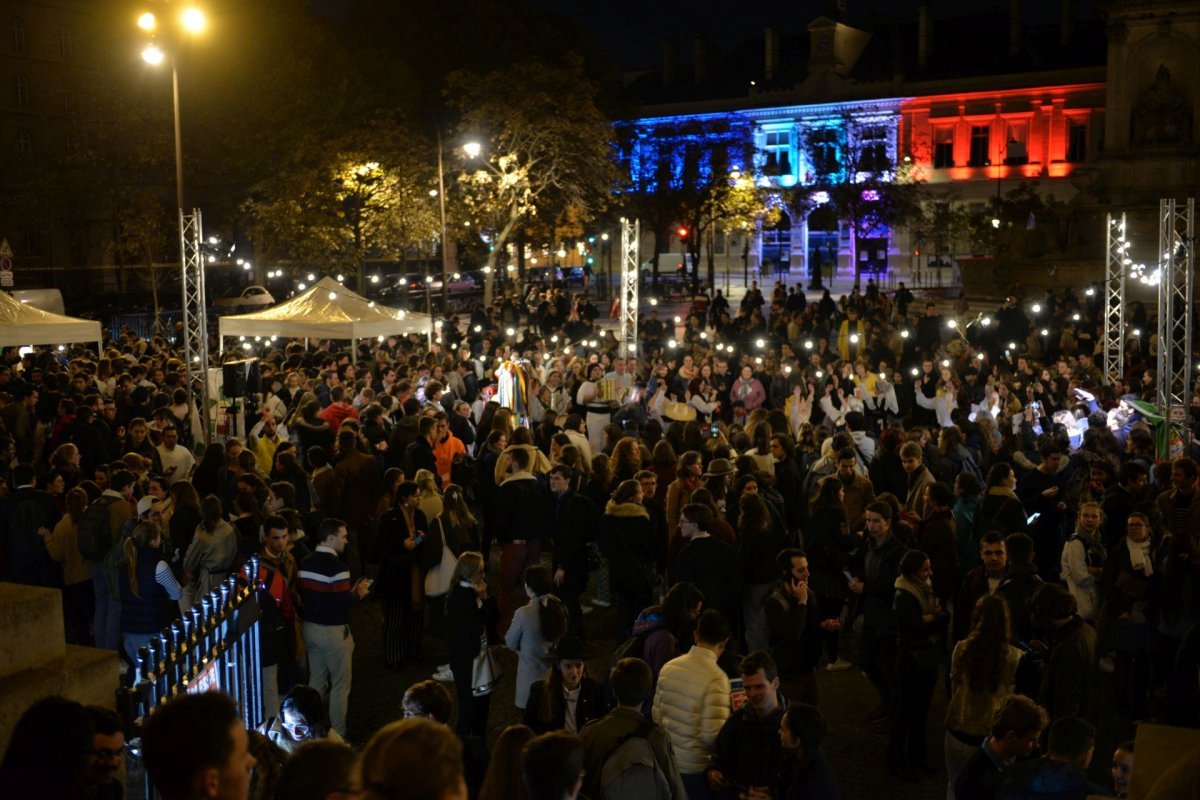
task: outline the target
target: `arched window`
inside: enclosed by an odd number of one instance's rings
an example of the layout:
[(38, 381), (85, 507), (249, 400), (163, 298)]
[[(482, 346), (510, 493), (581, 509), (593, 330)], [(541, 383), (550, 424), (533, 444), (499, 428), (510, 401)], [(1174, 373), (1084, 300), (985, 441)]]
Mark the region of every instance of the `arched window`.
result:
[(11, 25), (12, 45), (13, 52), (22, 53), (26, 52), (26, 41), (24, 21), (20, 18), (14, 18)]
[(28, 79), (23, 75), (17, 75), (15, 79), (15, 103), (18, 108), (26, 108), (29, 104), (29, 90)]

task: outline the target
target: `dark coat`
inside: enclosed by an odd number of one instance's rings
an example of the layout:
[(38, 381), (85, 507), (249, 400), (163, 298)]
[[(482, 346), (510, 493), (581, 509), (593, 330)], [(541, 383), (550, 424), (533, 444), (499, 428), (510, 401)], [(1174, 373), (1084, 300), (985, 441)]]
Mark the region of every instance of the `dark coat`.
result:
[(498, 641), (491, 636), (489, 629), (494, 627), (495, 605), (489, 600), (478, 606), (475, 590), (457, 584), (452, 587), (447, 604), (447, 613), (449, 633), (447, 642), (449, 662), (453, 671), (470, 675), (472, 660), (480, 653), (483, 637), (487, 632), (489, 645)]
[(344, 454), (334, 470), (340, 488), (340, 503), (337, 509), (337, 515), (346, 522), (350, 529), (361, 531), (369, 524), (377, 506), (380, 492), (380, 473), (377, 461), (371, 456), (353, 450)]
[(530, 473), (517, 473), (504, 480), (496, 490), (493, 506), (496, 525), (494, 531), (498, 540), (503, 544), (518, 540), (540, 540), (546, 538), (550, 531), (550, 522), (553, 517), (553, 508), (549, 496), (538, 479)]
[(405, 477), (409, 480), (413, 480), (417, 471), (423, 468), (438, 476), (439, 472), (433, 447), (425, 437), (418, 436), (408, 447), (405, 453), (404, 464)]
[(789, 757), (782, 747), (779, 734), (780, 720), (788, 708), (786, 699), (779, 695), (779, 705), (775, 712), (764, 719), (757, 717), (748, 702), (730, 715), (720, 729), (715, 744), (711, 767), (718, 770), (733, 784), (751, 786), (770, 786)]
[(600, 550), (610, 563), (611, 580), (614, 585), (632, 591), (647, 591), (653, 587), (653, 575), (665, 559), (665, 543), (661, 539), (646, 509), (638, 504), (609, 502), (600, 524)]
[(918, 535), (918, 548), (929, 556), (933, 572), (932, 580), (935, 594), (947, 609), (959, 584), (960, 574), (958, 560), (955, 521), (951, 510), (931, 513), (921, 524)]
[(861, 595), (864, 624), (870, 626), (879, 634), (894, 634), (896, 630), (895, 614), (893, 609), (896, 577), (899, 573), (899, 563), (907, 548), (895, 534), (888, 536), (880, 547), (874, 548), (869, 537), (862, 544), (854, 554), (852, 572), (863, 581), (864, 587)]
[(1009, 605), (1013, 634), (1017, 642), (1028, 641), (1033, 638), (1033, 628), (1029, 613), (1030, 603), (1034, 594), (1043, 584), (1033, 565), (1018, 565), (1010, 563), (1005, 575), (995, 593), (1005, 598)]
[(577, 591), (582, 591), (588, 581), (587, 554), (587, 544), (596, 541), (596, 527), (597, 517), (595, 508), (589, 499), (570, 490), (561, 498), (552, 498), (554, 505), (554, 518), (552, 533), (554, 545), (553, 556), (554, 569), (563, 569), (567, 586)]
[[(551, 722), (547, 723), (542, 719), (545, 679), (533, 682), (524, 712), (523, 723), (533, 729), (536, 735), (563, 729), (565, 725), (565, 703), (560, 704), (551, 716)], [(599, 683), (585, 675), (582, 679), (576, 706), (576, 732), (580, 731), (588, 722), (605, 716), (608, 712), (609, 708), (603, 697), (603, 690)]]
[[(375, 546), (375, 559), (380, 565), (374, 593), (380, 600), (411, 605), (413, 598), (413, 571), (425, 542), (410, 550), (403, 544), (414, 531), (409, 531), (405, 516), (400, 509), (391, 509), (380, 518)], [(424, 513), (419, 509), (414, 509), (413, 516), (416, 531), (424, 531), (428, 535), (429, 527)]]
[(1038, 701), (1046, 709), (1051, 721), (1066, 716), (1076, 716), (1091, 719), (1097, 677), (1096, 662), (1096, 632), (1089, 624), (1076, 617), (1057, 630), (1049, 646), (1042, 675)]
[(955, 796), (957, 800), (994, 800), (996, 793), (1005, 773), (1001, 771), (991, 757), (980, 747), (972, 754), (963, 767), (955, 783)]
[(9, 551), (8, 579), (21, 584), (53, 587), (62, 584), (62, 569), (50, 557), (43, 538), (38, 531), (41, 527), (52, 532), (62, 515), (50, 494), (33, 488), (23, 487), (14, 490), (7, 499), (0, 515), (0, 544)]
[(705, 598), (704, 607), (721, 611), (731, 620), (737, 620), (741, 605), (740, 558), (735, 548), (711, 535), (706, 537), (693, 539), (684, 546), (679, 555), (676, 565), (676, 581), (689, 581), (702, 592)]
[(821, 657), (824, 633), (819, 626), (824, 619), (836, 615), (837, 609), (831, 607), (826, 611), (827, 606), (810, 585), (807, 604), (801, 604), (779, 585), (767, 597), (764, 603), (764, 610), (767, 623), (770, 650), (776, 662), (779, 674), (783, 679), (794, 679), (804, 675), (812, 675)]

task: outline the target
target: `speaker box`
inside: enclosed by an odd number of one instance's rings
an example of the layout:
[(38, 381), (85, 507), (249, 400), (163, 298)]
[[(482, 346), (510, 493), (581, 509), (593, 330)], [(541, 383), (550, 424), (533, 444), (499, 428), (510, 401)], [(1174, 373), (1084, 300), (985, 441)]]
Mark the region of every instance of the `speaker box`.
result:
[(223, 364), (223, 390), (225, 395), (230, 398), (239, 398), (262, 391), (258, 359), (247, 359)]

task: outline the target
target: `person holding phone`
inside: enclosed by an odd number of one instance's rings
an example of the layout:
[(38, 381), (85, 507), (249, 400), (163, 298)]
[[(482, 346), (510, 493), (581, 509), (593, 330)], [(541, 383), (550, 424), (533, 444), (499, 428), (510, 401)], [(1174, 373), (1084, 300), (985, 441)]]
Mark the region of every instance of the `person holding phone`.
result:
[[(424, 542), (429, 523), (419, 507), (420, 499), (419, 487), (415, 482), (403, 481), (396, 487), (392, 509), (380, 517), (375, 559), (380, 563), (377, 594), (383, 603), (384, 618), (383, 631), (384, 664), (390, 669), (402, 669), (407, 661), (420, 659), (424, 593), (420, 569), (426, 566)], [(436, 555), (440, 561), (440, 550)]]

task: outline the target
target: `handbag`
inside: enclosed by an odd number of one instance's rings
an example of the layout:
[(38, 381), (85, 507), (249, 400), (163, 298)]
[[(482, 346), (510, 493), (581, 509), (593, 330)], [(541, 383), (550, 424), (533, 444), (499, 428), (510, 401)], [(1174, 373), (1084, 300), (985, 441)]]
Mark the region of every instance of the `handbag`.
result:
[(444, 529), (439, 518), (437, 522), (441, 535), (442, 546), (440, 563), (429, 569), (424, 578), (424, 592), (426, 597), (440, 597), (445, 595), (451, 590), (452, 577), (457, 561), (450, 549), (446, 543)]
[(481, 650), (472, 662), (472, 696), (481, 697), (488, 695), (497, 687), (502, 676), (500, 663), (488, 645), (488, 641), (486, 635), (482, 637)]

